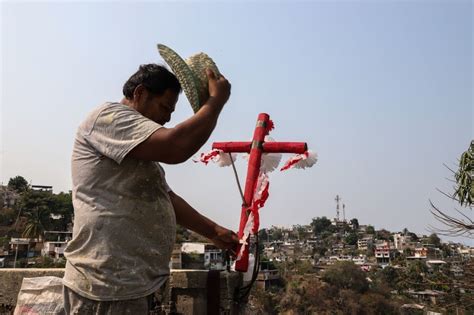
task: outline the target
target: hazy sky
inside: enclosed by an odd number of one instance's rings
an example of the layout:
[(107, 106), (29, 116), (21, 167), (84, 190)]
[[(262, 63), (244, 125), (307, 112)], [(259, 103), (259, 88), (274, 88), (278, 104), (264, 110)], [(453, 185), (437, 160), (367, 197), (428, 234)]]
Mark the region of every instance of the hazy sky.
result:
[[(270, 135), (280, 141), (306, 141), (319, 155), (319, 163), (310, 169), (271, 173), (270, 199), (261, 211), (261, 226), (307, 224), (316, 216), (334, 217), (336, 193), (345, 201), (347, 218), (357, 217), (361, 223), (396, 231), (404, 228), (421, 233), (435, 222), (429, 211), (429, 198), (448, 211), (457, 206), (438, 193), (436, 187), (451, 193), (451, 184), (445, 179), (451, 175), (443, 163), (455, 168), (457, 160), (473, 138), (473, 6), (472, 1), (282, 1), (240, 2), (236, 1), (124, 2), (1, 2), (1, 122), (0, 181), (6, 184), (11, 176), (22, 175), (33, 184), (53, 185), (55, 193), (71, 189), (70, 159), (75, 130), (87, 113), (104, 101), (120, 101), (122, 85), (141, 63), (162, 62), (156, 48), (156, 43), (164, 43), (185, 57), (200, 51), (208, 52), (232, 84), (232, 95), (221, 116), (216, 130), (200, 152), (209, 152), (213, 141), (250, 140), (258, 113), (267, 112), (277, 127)], [(237, 229), (240, 215), (240, 199), (231, 168), (220, 168), (214, 165), (203, 166), (189, 161), (177, 166), (165, 166), (168, 181), (174, 190), (207, 216), (230, 228)], [(191, 108), (183, 93), (170, 126), (192, 116)], [(239, 159), (237, 165), (241, 179), (246, 176), (246, 162)]]

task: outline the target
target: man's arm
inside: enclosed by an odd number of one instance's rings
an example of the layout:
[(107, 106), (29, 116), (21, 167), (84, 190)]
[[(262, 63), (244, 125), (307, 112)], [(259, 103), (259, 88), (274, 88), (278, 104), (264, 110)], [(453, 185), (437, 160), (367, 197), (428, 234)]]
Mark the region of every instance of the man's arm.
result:
[(210, 97), (197, 113), (190, 118), (172, 128), (161, 128), (156, 131), (146, 140), (134, 148), (128, 155), (129, 156), (136, 159), (157, 161), (172, 164), (176, 164), (184, 162), (197, 152), (208, 139), (216, 125), (220, 112), (230, 95), (230, 84), (222, 75), (218, 80), (212, 71), (208, 71), (209, 83), (209, 93)]
[(222, 249), (234, 250), (239, 242), (238, 237), (234, 232), (223, 227), (217, 224), (208, 218), (202, 215), (191, 206), (182, 198), (173, 192), (168, 192), (173, 205), (176, 217), (177, 223), (184, 227), (193, 231), (209, 239), (217, 246)]

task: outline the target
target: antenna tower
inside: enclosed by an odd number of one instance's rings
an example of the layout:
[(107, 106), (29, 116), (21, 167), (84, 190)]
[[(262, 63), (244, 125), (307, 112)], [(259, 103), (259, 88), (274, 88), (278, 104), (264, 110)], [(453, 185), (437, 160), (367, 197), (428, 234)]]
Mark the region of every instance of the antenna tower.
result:
[(340, 199), (339, 195), (336, 195), (335, 202), (336, 200), (336, 221), (339, 221), (340, 217), (339, 210), (340, 209), (339, 206), (339, 202), (341, 201), (341, 197)]

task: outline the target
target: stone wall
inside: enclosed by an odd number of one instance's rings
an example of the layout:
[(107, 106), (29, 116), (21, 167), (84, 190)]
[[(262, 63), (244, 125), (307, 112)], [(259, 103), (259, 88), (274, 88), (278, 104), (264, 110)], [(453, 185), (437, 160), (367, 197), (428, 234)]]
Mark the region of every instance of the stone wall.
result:
[[(207, 270), (172, 270), (170, 280), (155, 294), (161, 303), (161, 307), (155, 314), (208, 314), (208, 295), (213, 300), (220, 298), (210, 306), (215, 306), (217, 302), (220, 307), (219, 314), (238, 314), (238, 310), (239, 306), (233, 301), (235, 290), (242, 286), (242, 279), (241, 274), (237, 273), (222, 272), (218, 275), (219, 279), (219, 283), (213, 287), (219, 287), (219, 292), (208, 292), (208, 287), (209, 275)], [(0, 314), (9, 314), (14, 309), (23, 278), (46, 276), (53, 276), (62, 277), (64, 273), (64, 269), (0, 269)]]

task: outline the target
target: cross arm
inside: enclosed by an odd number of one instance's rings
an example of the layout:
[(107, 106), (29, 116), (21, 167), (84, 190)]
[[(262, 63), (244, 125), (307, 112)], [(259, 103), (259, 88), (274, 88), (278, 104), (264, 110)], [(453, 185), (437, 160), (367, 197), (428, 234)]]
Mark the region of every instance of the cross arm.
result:
[[(304, 142), (275, 142), (263, 142), (262, 144), (264, 153), (290, 153), (301, 154), (307, 151), (307, 144)], [(252, 142), (214, 142), (212, 148), (215, 149), (221, 150), (226, 153), (249, 153), (252, 147)]]

